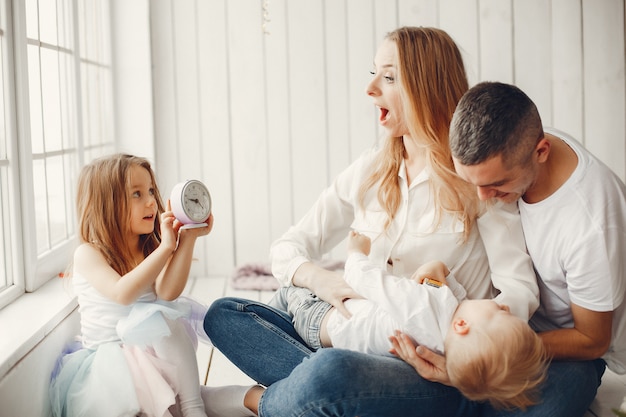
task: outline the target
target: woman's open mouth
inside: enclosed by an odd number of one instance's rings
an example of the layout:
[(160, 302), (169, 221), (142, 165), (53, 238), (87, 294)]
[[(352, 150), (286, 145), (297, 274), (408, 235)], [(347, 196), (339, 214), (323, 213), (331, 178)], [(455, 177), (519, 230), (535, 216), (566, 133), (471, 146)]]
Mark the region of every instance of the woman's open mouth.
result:
[(380, 110), (379, 121), (382, 124), (387, 121), (389, 113), (389, 110), (385, 108), (379, 107)]

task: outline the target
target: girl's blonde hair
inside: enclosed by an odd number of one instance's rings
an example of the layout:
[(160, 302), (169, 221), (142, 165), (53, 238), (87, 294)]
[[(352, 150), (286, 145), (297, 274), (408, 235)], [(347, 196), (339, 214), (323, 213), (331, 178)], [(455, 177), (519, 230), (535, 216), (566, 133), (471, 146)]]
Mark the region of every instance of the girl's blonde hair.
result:
[(545, 379), (549, 359), (542, 341), (526, 322), (520, 319), (514, 318), (498, 325), (490, 323), (472, 326), (468, 335), (458, 338), (446, 345), (446, 366), (451, 383), (467, 398), (474, 401), (489, 401), (496, 409), (508, 409), (519, 408), (523, 410), (527, 407), (537, 403), (540, 386)]
[(82, 168), (78, 181), (77, 195), (78, 232), (81, 243), (90, 243), (99, 249), (111, 267), (122, 276), (137, 266), (133, 262), (132, 252), (126, 240), (127, 233), (130, 229), (130, 197), (129, 193), (130, 183), (130, 168), (134, 166), (142, 167), (148, 171), (154, 188), (154, 195), (157, 205), (157, 214), (155, 218), (155, 226), (152, 233), (140, 236), (139, 245), (146, 257), (160, 245), (160, 216), (164, 209), (160, 193), (157, 186), (155, 175), (148, 160), (140, 157), (124, 154), (114, 154), (96, 159)]
[[(456, 44), (448, 34), (440, 29), (419, 27), (402, 27), (389, 33), (386, 38), (396, 43), (398, 54), (397, 80), (400, 86), (406, 124), (413, 140), (421, 140), (419, 144), (427, 152), (427, 165), (430, 170), (430, 181), (437, 211), (434, 227), (438, 224), (444, 211), (455, 215), (465, 226), (465, 239), (469, 235), (478, 211), (478, 203), (474, 190), (455, 173), (448, 141), (450, 122), (458, 101), (468, 89), (468, 83), (461, 54)], [(391, 223), (402, 199), (398, 181), (398, 172), (404, 156), (405, 148), (401, 137), (387, 137), (382, 151), (374, 162), (373, 172), (363, 183), (359, 191), (360, 204), (364, 204), (365, 196), (369, 189), (379, 184), (377, 199), (387, 214), (386, 229)]]

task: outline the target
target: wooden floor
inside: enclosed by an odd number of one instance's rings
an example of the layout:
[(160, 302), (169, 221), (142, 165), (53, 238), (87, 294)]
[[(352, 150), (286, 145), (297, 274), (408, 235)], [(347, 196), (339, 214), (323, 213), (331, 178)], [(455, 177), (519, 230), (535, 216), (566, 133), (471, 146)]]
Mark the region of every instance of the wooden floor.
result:
[[(232, 385), (251, 385), (256, 383), (237, 368), (217, 350), (201, 342), (198, 348), (197, 357), (201, 382), (206, 385), (211, 386)], [(234, 296), (267, 302), (271, 297), (273, 292), (263, 291), (247, 291), (235, 290), (230, 287), (227, 278), (197, 278), (189, 281), (187, 293), (196, 299), (209, 305), (216, 299), (225, 296)], [(619, 376), (607, 370), (598, 394), (591, 407), (584, 417), (616, 417), (611, 408), (619, 408), (626, 395), (626, 375)]]

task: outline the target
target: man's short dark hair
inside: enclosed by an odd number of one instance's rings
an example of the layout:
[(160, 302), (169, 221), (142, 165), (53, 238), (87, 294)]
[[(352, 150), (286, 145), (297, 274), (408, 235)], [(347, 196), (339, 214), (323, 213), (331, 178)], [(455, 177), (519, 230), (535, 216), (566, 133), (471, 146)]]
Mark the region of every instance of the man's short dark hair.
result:
[(466, 92), (459, 102), (452, 118), (450, 132), (450, 147), (453, 156), (463, 165), (476, 165), (498, 155), (502, 156), (503, 163), (509, 167), (527, 163), (537, 142), (543, 137), (543, 130), (540, 116), (534, 103), (522, 90), (515, 86), (497, 82), (481, 82)]

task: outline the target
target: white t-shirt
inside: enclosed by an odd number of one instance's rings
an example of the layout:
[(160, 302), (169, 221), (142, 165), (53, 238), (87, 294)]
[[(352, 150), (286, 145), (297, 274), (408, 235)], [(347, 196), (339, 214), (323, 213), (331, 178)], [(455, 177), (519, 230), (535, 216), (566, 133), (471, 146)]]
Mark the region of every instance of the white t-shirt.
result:
[(331, 311), (327, 324), (327, 328), (333, 347), (374, 354), (392, 356), (389, 352), (391, 345), (388, 339), (396, 330), (400, 330), (412, 337), (416, 342), (442, 354), (444, 353), (444, 340), (449, 328), (454, 313), (460, 301), (465, 298), (465, 290), (459, 285), (451, 274), (447, 278), (447, 286), (438, 288), (418, 283), (410, 279), (396, 277), (373, 265), (364, 254), (353, 254), (347, 259), (344, 278), (364, 299), (349, 299), (344, 304), (353, 316), (347, 318), (335, 309)]
[(290, 285), (295, 272), (302, 263), (320, 259), (345, 239), (351, 228), (366, 235), (373, 241), (369, 258), (374, 264), (395, 276), (410, 277), (420, 265), (433, 260), (441, 260), (454, 273), (470, 298), (492, 298), (496, 293), (493, 287), (500, 291), (498, 302), (509, 305), (513, 313), (526, 320), (538, 306), (538, 289), (530, 258), (527, 254), (518, 210), (516, 204), (505, 205), (499, 204), (487, 210), (479, 219), (466, 242), (462, 243), (464, 224), (457, 219), (444, 213), (437, 229), (433, 225), (436, 216), (428, 170), (424, 170), (408, 185), (405, 166), (401, 165), (398, 176), (401, 192), (400, 206), (389, 228), (385, 230), (386, 213), (377, 200), (376, 186), (366, 194), (363, 209), (359, 203), (358, 194), (360, 186), (371, 173), (373, 161), (379, 151), (374, 149), (365, 153), (341, 173), (321, 195), (306, 215), (273, 244), (271, 250), (272, 272), (282, 285)]
[(626, 188), (623, 182), (606, 166), (566, 133), (547, 128), (545, 132), (560, 138), (576, 152), (579, 164), (568, 180), (552, 195), (537, 204), (527, 204), (520, 198), (519, 204), (523, 227), (528, 249), (538, 274), (541, 301), (540, 306), (530, 323), (539, 331), (561, 328), (572, 328), (574, 324), (570, 305), (573, 303), (586, 309), (601, 312), (614, 311), (612, 341), (608, 352), (603, 356), (610, 369), (618, 373), (626, 373), (626, 316), (624, 297), (626, 290)]

